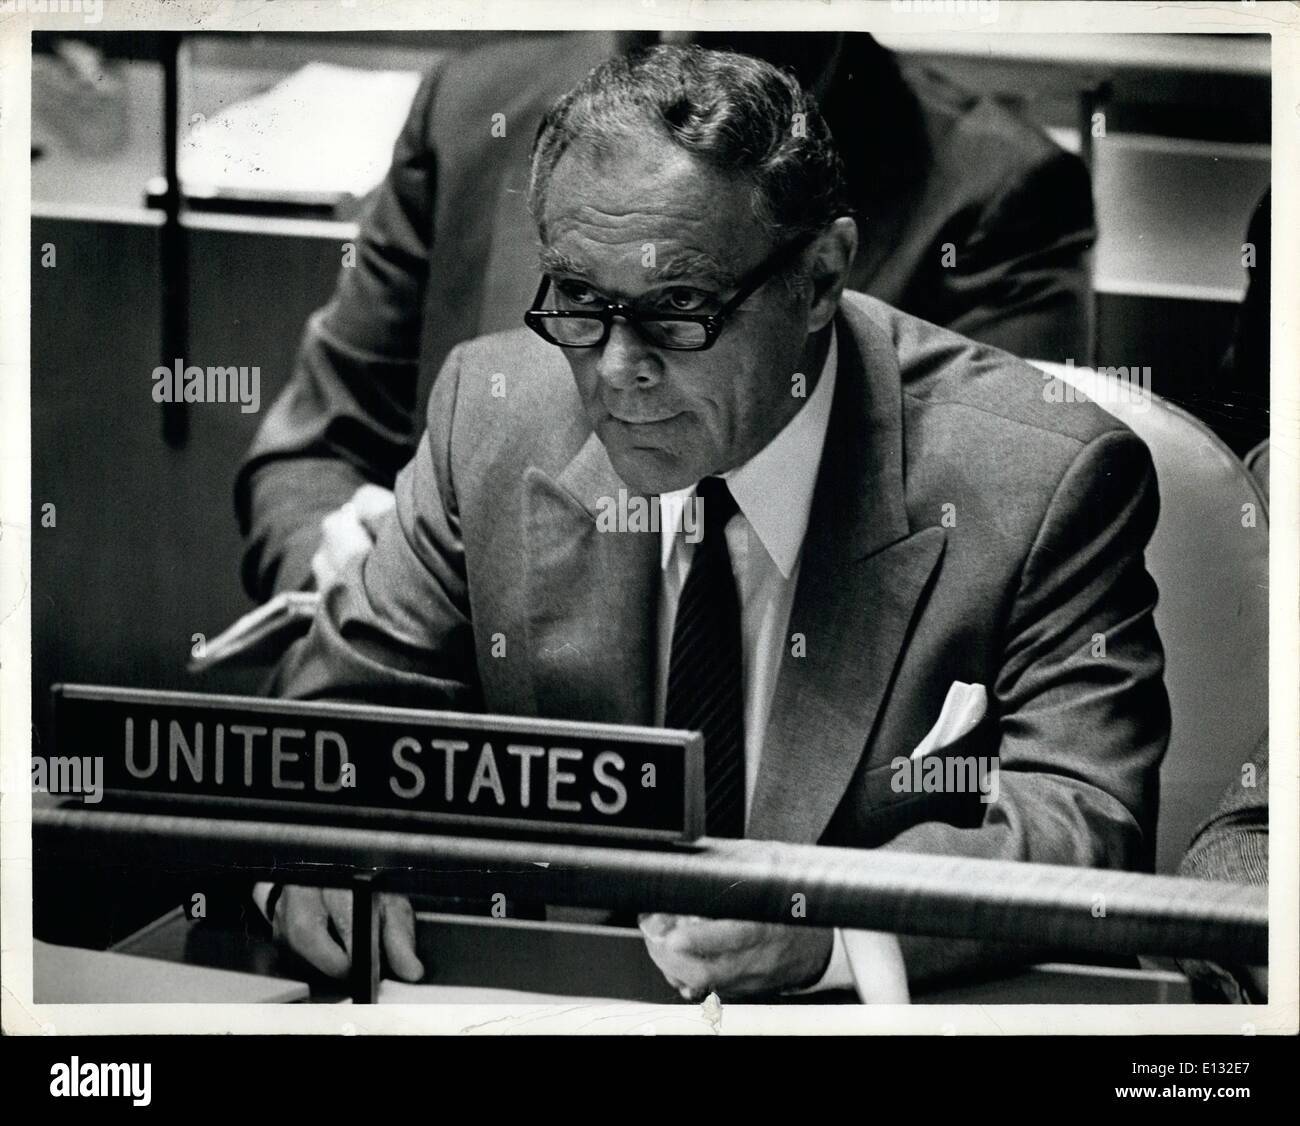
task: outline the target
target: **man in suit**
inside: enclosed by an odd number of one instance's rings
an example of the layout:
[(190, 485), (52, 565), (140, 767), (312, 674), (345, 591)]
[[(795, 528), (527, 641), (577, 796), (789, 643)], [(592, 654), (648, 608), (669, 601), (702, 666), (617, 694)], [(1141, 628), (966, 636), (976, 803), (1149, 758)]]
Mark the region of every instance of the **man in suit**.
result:
[[(270, 411), (238, 474), (236, 504), (247, 545), (243, 582), (253, 598), (328, 582), (347, 558), (370, 547), (375, 527), (390, 511), (392, 481), (413, 452), (428, 389), (455, 344), (514, 326), (534, 287), (535, 247), (525, 185), (529, 148), (544, 111), (593, 67), (629, 44), (609, 32), (519, 36), (439, 62), (417, 94), (387, 176), (361, 226), (356, 264), (341, 268), (334, 298), (308, 323), (290, 384)], [(918, 65), (902, 63), (867, 34), (729, 34), (697, 36), (791, 68), (816, 95), (843, 155), (860, 241), (846, 284), (925, 319), (1025, 357), (1086, 363), (1090, 356), (1088, 251), (1094, 235), (1090, 185), (1082, 163), (993, 99), (971, 95)]]
[[(707, 833), (1104, 867), (1149, 867), (1154, 837), (1155, 786), (1170, 722), (1152, 613), (1157, 594), (1141, 558), (1159, 508), (1149, 452), (1128, 429), (1093, 405), (1046, 395), (1040, 374), (1018, 360), (845, 289), (858, 247), (835, 145), (812, 100), (790, 76), (746, 55), (667, 47), (601, 67), (550, 111), (533, 153), (529, 198), (541, 244), (542, 274), (528, 326), (457, 346), (435, 380), (419, 450), (397, 480), (395, 517), (327, 593), (311, 633), (289, 653), (280, 680), (288, 695), (692, 728), (704, 732)], [(641, 921), (651, 955), (683, 994), (748, 995), (846, 983), (842, 946), (828, 930), (652, 915)], [(889, 784), (893, 761), (925, 740), (956, 683), (981, 697), (960, 739), (964, 755), (998, 762), (997, 798), (909, 792)], [(325, 928), (347, 932), (346, 904), (315, 889), (287, 888), (272, 911), (277, 932), (321, 968), (340, 973), (347, 957)], [(904, 963), (914, 985), (1008, 957), (989, 943), (903, 938)], [(385, 900), (384, 942), (396, 972), (417, 976), (408, 906)], [(631, 496), (659, 499), (660, 526), (647, 533), (608, 517)]]

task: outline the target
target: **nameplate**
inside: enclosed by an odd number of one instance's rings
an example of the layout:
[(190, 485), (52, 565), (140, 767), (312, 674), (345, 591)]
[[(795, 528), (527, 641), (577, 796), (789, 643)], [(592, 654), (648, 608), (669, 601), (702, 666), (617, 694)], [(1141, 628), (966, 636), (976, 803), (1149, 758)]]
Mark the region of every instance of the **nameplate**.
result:
[(471, 829), (503, 837), (538, 834), (648, 841), (692, 840), (703, 833), (702, 739), (696, 732), (545, 719), (60, 684), (53, 689), (56, 762), (86, 767), (77, 772), (83, 779), (99, 779), (104, 795), (193, 807), (187, 813), (248, 817), (292, 811), (297, 819), (417, 828)]

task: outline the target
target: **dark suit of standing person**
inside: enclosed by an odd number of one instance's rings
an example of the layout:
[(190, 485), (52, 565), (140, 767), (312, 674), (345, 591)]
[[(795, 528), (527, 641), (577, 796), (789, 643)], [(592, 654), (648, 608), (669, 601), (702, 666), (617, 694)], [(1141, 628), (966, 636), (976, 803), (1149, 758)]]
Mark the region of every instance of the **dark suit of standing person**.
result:
[[(424, 81), (397, 143), (391, 168), (362, 223), (356, 266), (341, 269), (334, 298), (307, 325), (290, 384), (271, 409), (241, 469), (236, 488), (237, 507), (247, 546), (243, 572), (246, 589), (256, 598), (329, 580), (346, 558), (369, 547), (375, 527), (391, 508), (391, 482), (412, 453), (430, 383), (457, 342), (517, 325), (517, 311), (531, 299), (536, 253), (525, 193), (528, 150), (545, 109), (620, 45), (610, 33), (519, 36), (445, 60)], [(815, 93), (844, 157), (860, 242), (847, 284), (922, 318), (1024, 357), (1086, 363), (1089, 357), (1089, 281), (1086, 254), (1094, 235), (1090, 185), (1082, 162), (993, 100), (969, 94), (923, 68), (901, 63), (867, 34), (731, 34), (700, 37), (789, 65)]]
[[(1270, 415), (1271, 231), (1271, 187), (1257, 201), (1245, 233), (1243, 256), (1248, 248), (1253, 257), (1247, 269), (1246, 291), (1237, 313), (1231, 342), (1214, 371), (1207, 376), (1202, 386), (1192, 388), (1174, 399), (1203, 421), (1239, 456), (1244, 458), (1270, 435)], [(1267, 492), (1267, 476), (1261, 483)]]
[[(700, 729), (704, 734), (707, 833), (1106, 868), (1149, 868), (1154, 840), (1157, 772), (1170, 724), (1153, 612), (1157, 594), (1142, 557), (1159, 509), (1150, 455), (1138, 437), (1096, 406), (1045, 395), (1041, 374), (1019, 360), (844, 289), (857, 251), (839, 160), (814, 103), (788, 76), (746, 55), (666, 47), (602, 67), (550, 111), (533, 156), (530, 192), (544, 271), (524, 327), (457, 346), (435, 380), (417, 453), (397, 479), (395, 512), (369, 554), (352, 560), (280, 672), (286, 695)], [(683, 994), (745, 995), (844, 983), (840, 944), (828, 930), (655, 915), (642, 921), (650, 954)], [(979, 701), (955, 746), (1000, 766), (997, 796), (904, 792), (890, 783), (898, 764), (935, 727), (953, 692)], [(277, 900), (276, 932), (325, 970), (341, 974), (348, 960), (325, 926), (346, 930), (345, 901), (291, 886)], [(914, 984), (1028, 955), (986, 943), (903, 937), (903, 957)], [(384, 935), (396, 971), (416, 976), (409, 904), (384, 899)], [(648, 532), (610, 518), (628, 496), (661, 498), (661, 526)], [(702, 503), (702, 537), (691, 538), (671, 513)], [(806, 136), (787, 129), (804, 114)]]

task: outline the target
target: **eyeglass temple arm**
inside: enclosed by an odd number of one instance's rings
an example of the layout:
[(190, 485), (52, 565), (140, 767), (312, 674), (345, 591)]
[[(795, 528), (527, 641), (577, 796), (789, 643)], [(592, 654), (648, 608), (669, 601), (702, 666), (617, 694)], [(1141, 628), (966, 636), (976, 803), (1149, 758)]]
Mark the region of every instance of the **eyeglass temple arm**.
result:
[(733, 297), (722, 306), (713, 316), (717, 319), (723, 319), (727, 317), (761, 286), (792, 260), (804, 251), (816, 240), (819, 232), (811, 232), (779, 250), (767, 261), (759, 266)]
[(543, 272), (539, 286), (531, 306), (530, 311), (535, 311), (539, 309), (549, 287), (551, 283), (550, 276)]

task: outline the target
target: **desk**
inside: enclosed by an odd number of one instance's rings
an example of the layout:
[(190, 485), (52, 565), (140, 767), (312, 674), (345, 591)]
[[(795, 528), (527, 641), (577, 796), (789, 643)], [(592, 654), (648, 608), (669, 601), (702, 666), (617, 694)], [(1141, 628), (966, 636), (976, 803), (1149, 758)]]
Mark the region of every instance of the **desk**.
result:
[[(427, 970), (423, 985), (446, 987), (460, 1001), (480, 1001), (467, 989), (506, 990), (536, 996), (603, 998), (654, 1003), (684, 1003), (667, 984), (646, 952), (639, 930), (623, 927), (474, 917), (418, 912), (416, 949)], [(274, 944), (264, 933), (249, 934), (228, 925), (210, 925), (189, 920), (179, 908), (115, 946), (115, 951), (154, 959), (303, 981), (310, 986), (312, 1002), (341, 1002), (347, 995), (343, 984), (323, 977), (297, 957)], [(834, 1001), (857, 1001), (853, 994), (841, 992), (829, 996)], [(429, 1001), (444, 999), (431, 991)]]
[[(427, 970), (428, 1003), (565, 1000), (577, 997), (669, 1004), (686, 1004), (667, 985), (646, 953), (639, 932), (633, 928), (459, 916), (422, 912), (417, 914), (417, 950)], [(1167, 971), (1047, 963), (1004, 978), (923, 992), (913, 999), (917, 1004), (1178, 1004), (1191, 1002), (1186, 979)], [(167, 962), (238, 971), (305, 982), (315, 1003), (341, 1002), (347, 995), (341, 984), (324, 978), (262, 934), (247, 934), (235, 928), (190, 921), (179, 907), (115, 946), (113, 950)], [(843, 990), (786, 998), (784, 1004), (856, 1003), (856, 996)]]

